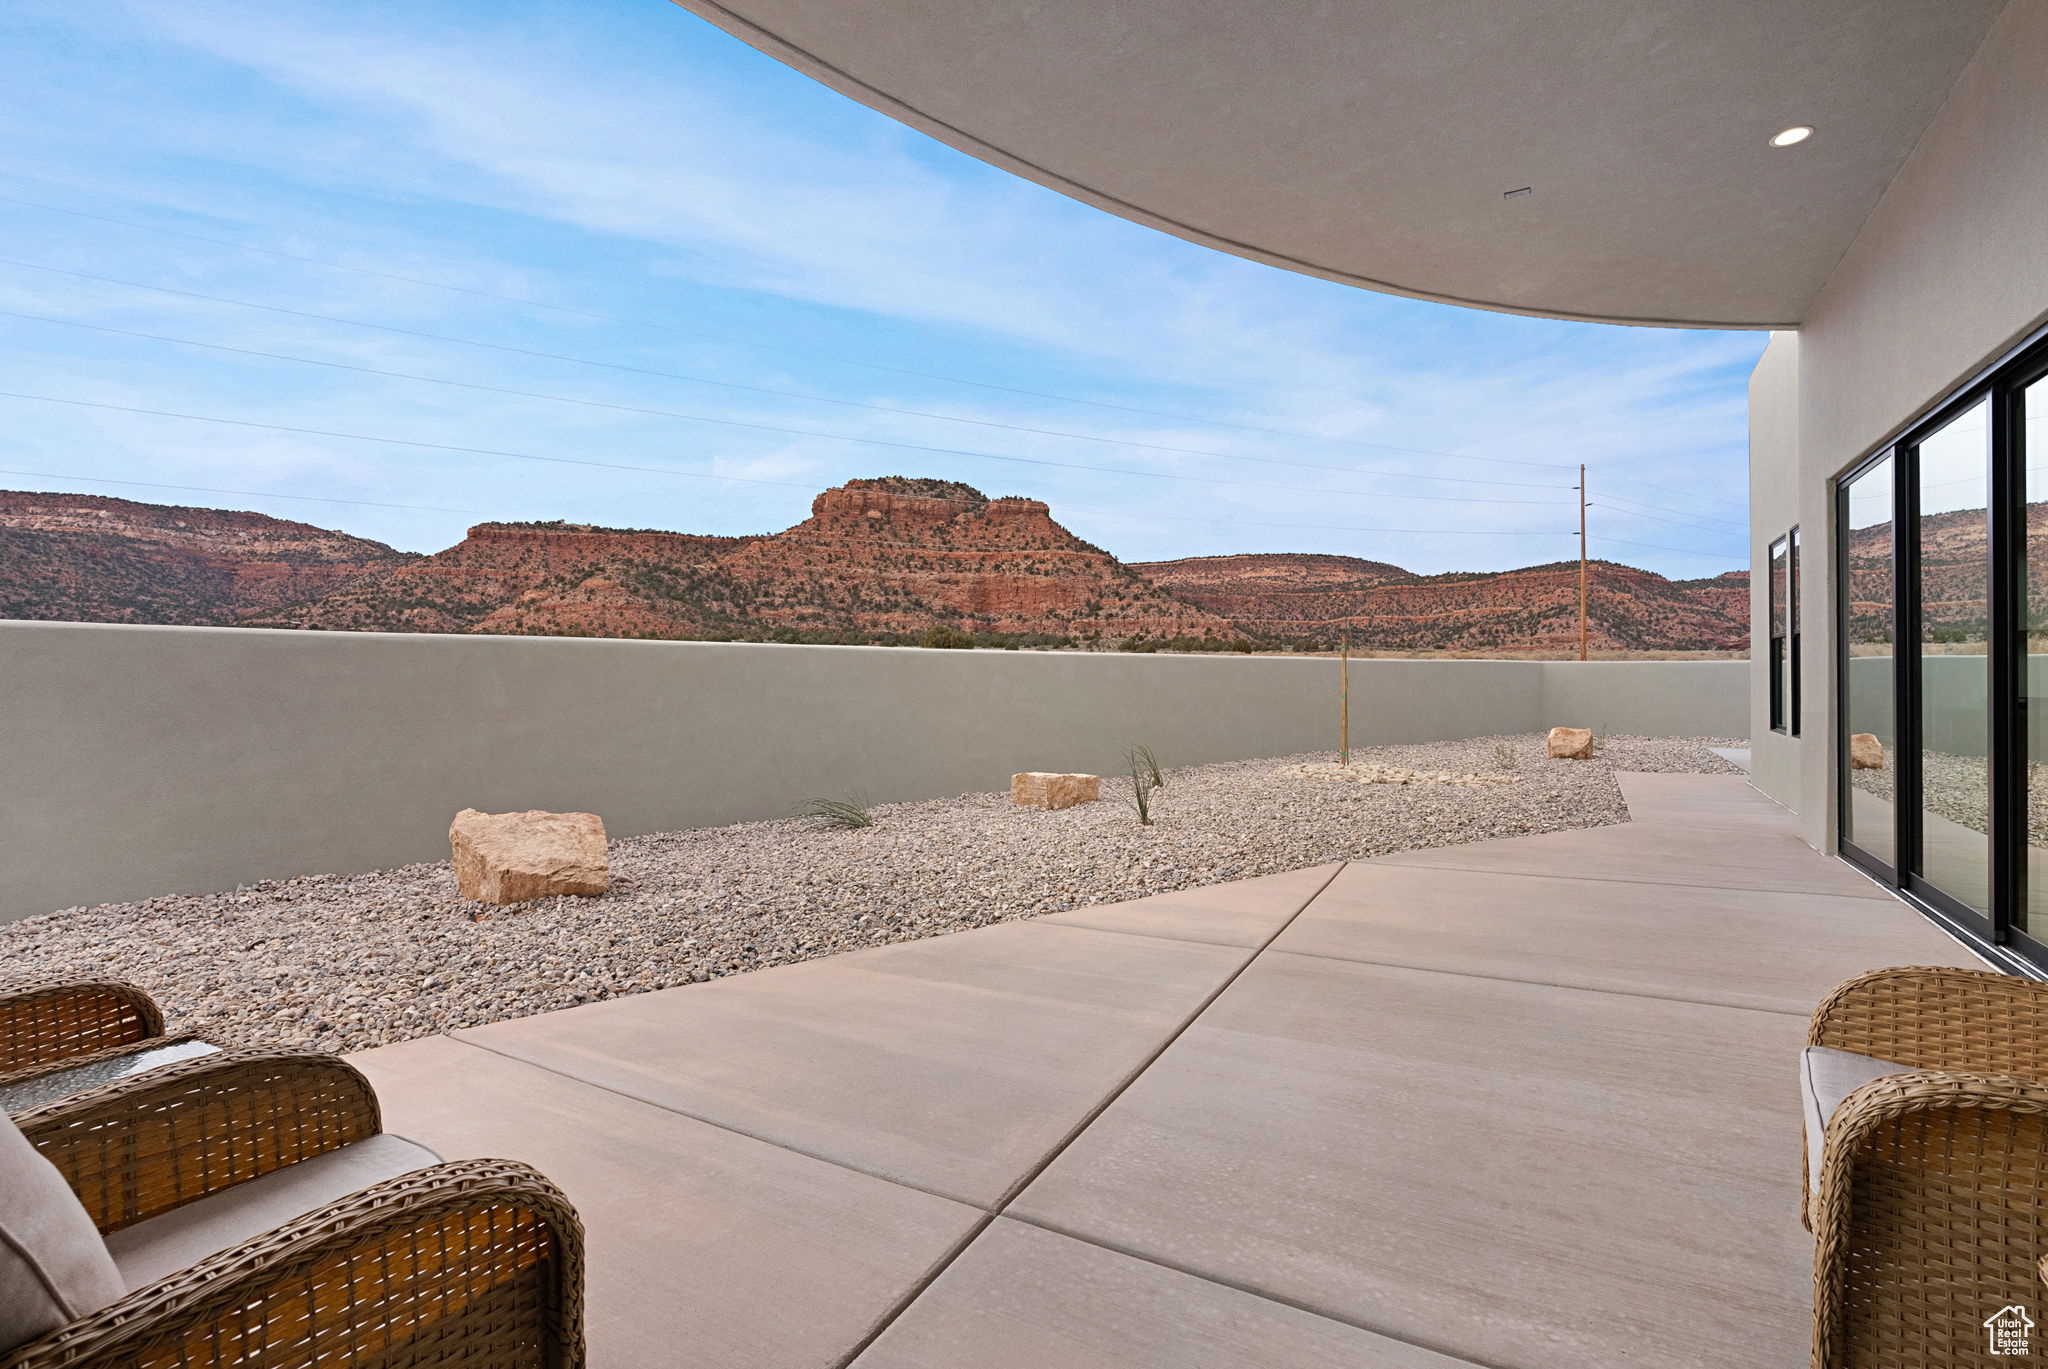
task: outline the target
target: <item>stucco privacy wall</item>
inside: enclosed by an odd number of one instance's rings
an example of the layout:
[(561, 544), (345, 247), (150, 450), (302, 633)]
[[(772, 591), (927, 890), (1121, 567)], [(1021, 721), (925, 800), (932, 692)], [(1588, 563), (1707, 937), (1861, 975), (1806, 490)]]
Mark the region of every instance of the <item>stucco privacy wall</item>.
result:
[(1805, 530), (1802, 618), (1807, 628), (1805, 723), (1796, 802), (1809, 842), (1831, 851), (1837, 838), (1831, 799), (1837, 748), (1834, 622), (1831, 480), (2048, 318), (2048, 59), (2048, 0), (2014, 0), (2000, 18), (1808, 312), (1800, 330), (1797, 508), (1752, 508), (1760, 528), (1798, 521)]
[[(214, 889), (295, 874), (356, 871), (447, 856), (445, 828), (459, 808), (595, 810), (615, 836), (784, 815), (802, 799), (858, 788), (878, 802), (1001, 789), (1016, 769), (1113, 771), (1125, 744), (1144, 741), (1172, 765), (1290, 753), (1334, 745), (1336, 665), (1328, 660), (1006, 652), (366, 634), (0, 622), (0, 921), (78, 904)], [(1553, 707), (1605, 727), (1648, 732), (1741, 731), (1742, 663), (1562, 666), (1530, 662), (1384, 660), (1353, 663), (1352, 732), (1356, 745), (1535, 730)]]
[[(1799, 336), (1791, 332), (1774, 333), (1751, 376), (1748, 389), (1750, 442), (1751, 635), (1752, 649), (1749, 690), (1752, 784), (1785, 806), (1797, 807), (1800, 779), (1799, 758), (1808, 730), (1816, 716), (1808, 702), (1820, 680), (1809, 661), (1803, 662), (1802, 706), (1807, 708), (1798, 738), (1769, 731), (1769, 545), (1799, 523), (1798, 372)], [(1825, 567), (1811, 559), (1812, 536), (1802, 527), (1802, 574), (1810, 575)], [(1824, 634), (1805, 631), (1808, 625), (1801, 622), (1807, 656)]]
[[(1582, 663), (1574, 661), (1535, 663), (1543, 678), (1535, 730), (1554, 725), (1588, 726), (1603, 734), (1662, 736), (1699, 735), (1738, 738), (1748, 736), (1747, 661), (1700, 662), (1631, 661)], [(1462, 735), (1479, 735), (1500, 729), (1483, 725)]]

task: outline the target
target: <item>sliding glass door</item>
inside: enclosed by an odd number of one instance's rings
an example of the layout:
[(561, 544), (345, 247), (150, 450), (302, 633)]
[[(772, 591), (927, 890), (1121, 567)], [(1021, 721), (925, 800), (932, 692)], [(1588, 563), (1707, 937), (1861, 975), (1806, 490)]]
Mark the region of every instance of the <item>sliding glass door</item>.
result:
[(1988, 627), (1990, 572), (1990, 452), (1987, 398), (1923, 437), (1909, 453), (1914, 482), (1916, 593), (1911, 728), (1918, 795), (1917, 840), (1909, 883), (1957, 905), (1954, 910), (1991, 925), (1990, 669)]
[(1895, 498), (1893, 457), (1886, 454), (1840, 485), (1838, 523), (1842, 556), (1837, 600), (1842, 605), (1844, 762), (1847, 769), (1840, 820), (1842, 840), (1878, 872), (1890, 876), (1896, 863), (1894, 794), (1897, 757), (1895, 636), (1897, 609), (1894, 591)]
[(2014, 786), (2020, 793), (2022, 840), (2026, 856), (2012, 918), (2014, 929), (2024, 938), (2048, 942), (2048, 380), (2036, 380), (2020, 391), (2012, 434), (2023, 496), (2019, 532), (2024, 558), (2020, 589), (2021, 607), (2017, 648), (2024, 756), (2023, 780)]
[(1840, 832), (1844, 854), (2013, 967), (2048, 966), (2048, 341), (1995, 368), (1840, 479), (1836, 487)]

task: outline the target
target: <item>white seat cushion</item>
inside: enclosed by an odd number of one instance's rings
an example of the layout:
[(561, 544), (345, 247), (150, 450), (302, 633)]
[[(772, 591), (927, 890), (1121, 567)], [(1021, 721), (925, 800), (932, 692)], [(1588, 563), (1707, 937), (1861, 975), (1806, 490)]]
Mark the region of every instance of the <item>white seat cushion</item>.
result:
[(439, 1162), (435, 1152), (399, 1136), (379, 1134), (190, 1202), (161, 1215), (109, 1234), (104, 1241), (127, 1291), (142, 1287), (353, 1193), (383, 1181)]
[(56, 1168), (33, 1147), (9, 1117), (0, 1112), (0, 1354), (32, 1341), (117, 1300), (127, 1291), (101, 1237), (87, 1211)]
[(1800, 1068), (1810, 1186), (1817, 1192), (1827, 1123), (1848, 1095), (1863, 1084), (1888, 1075), (1912, 1071), (1915, 1067), (1826, 1047), (1808, 1047), (1802, 1050)]

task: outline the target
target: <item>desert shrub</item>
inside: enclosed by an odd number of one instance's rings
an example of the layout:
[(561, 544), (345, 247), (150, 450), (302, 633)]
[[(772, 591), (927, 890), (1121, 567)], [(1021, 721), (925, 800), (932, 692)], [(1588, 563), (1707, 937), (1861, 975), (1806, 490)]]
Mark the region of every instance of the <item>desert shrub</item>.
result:
[(1152, 825), (1151, 811), (1154, 787), (1150, 773), (1133, 751), (1127, 755), (1130, 790), (1128, 800), (1135, 811), (1141, 825)]
[(817, 818), (829, 826), (845, 829), (867, 828), (875, 825), (863, 795), (852, 791), (842, 798), (812, 798), (799, 805), (795, 811), (794, 816)]
[(1516, 771), (1519, 765), (1518, 756), (1513, 746), (1505, 742), (1499, 742), (1494, 746), (1494, 758), (1497, 769), (1504, 771)]
[(1143, 744), (1129, 747), (1125, 753), (1126, 767), (1134, 773), (1143, 772), (1149, 776), (1150, 788), (1164, 787), (1164, 779), (1160, 765), (1151, 749)]
[(928, 630), (920, 640), (919, 645), (926, 648), (945, 649), (973, 649), (976, 645), (975, 638), (968, 633), (939, 624)]

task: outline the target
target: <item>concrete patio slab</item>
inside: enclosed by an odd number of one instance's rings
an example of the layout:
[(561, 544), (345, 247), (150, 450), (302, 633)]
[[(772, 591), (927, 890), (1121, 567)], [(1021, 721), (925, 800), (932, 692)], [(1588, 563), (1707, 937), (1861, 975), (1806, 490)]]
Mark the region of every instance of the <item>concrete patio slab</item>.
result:
[(1745, 771), (1752, 770), (1752, 747), (1733, 748), (1709, 747), (1710, 751)]
[(1767, 831), (1796, 836), (1797, 830), (1785, 810), (1759, 795), (1751, 802), (1716, 796), (1693, 798), (1669, 797), (1646, 798), (1631, 796), (1628, 801), (1633, 821), (1645, 824), (1744, 831)]
[(1184, 1369), (1463, 1369), (1466, 1363), (1025, 1224), (1000, 1218), (855, 1362), (855, 1369)]
[(1974, 959), (1884, 892), (1787, 835), (1792, 822), (1737, 776), (1623, 776), (1634, 820), (1622, 825), (1430, 850), (986, 928), (527, 1018), (358, 1056), (384, 1096), (392, 1126), (454, 1155), (493, 1153), (529, 1160), (564, 1184), (590, 1221), (593, 1362), (631, 1366), (821, 1366), (1076, 1369), (1161, 1365), (1534, 1369), (1742, 1369), (1799, 1362), (1805, 1353), (1811, 1245), (1797, 1225), (1799, 1126), (1791, 1069), (1811, 1005), (1839, 980), (1880, 965)]
[(1637, 820), (1629, 823), (1427, 849), (1374, 858), (1376, 863), (1435, 868), (1482, 869), (1537, 875), (1569, 874), (1578, 877), (1732, 889), (1771, 890), (1890, 900), (1887, 893), (1840, 862), (1823, 859), (1796, 836), (1773, 831), (1734, 830)]
[(1791, 813), (1739, 777), (1623, 773), (1616, 776), (1634, 822), (1749, 829), (1775, 827), (1786, 835), (1798, 836), (1797, 822)]
[(1735, 833), (1784, 831), (1783, 813), (1765, 813), (1728, 803), (1703, 803), (1695, 805), (1659, 805), (1654, 818), (1644, 817), (1640, 821), (1698, 829), (1716, 829)]
[(1040, 925), (1071, 926), (1252, 948), (1263, 944), (1325, 886), (1341, 865), (1333, 863), (1293, 872), (1191, 889), (1126, 902), (1079, 909), (1034, 920)]
[(840, 1164), (980, 1206), (995, 1204), (1155, 1052), (1252, 954), (1247, 949), (1079, 928), (1010, 923), (510, 1021), (458, 1033), (459, 1039)]
[(1650, 782), (1666, 778), (1659, 775), (1618, 775), (1623, 796), (1628, 802), (1628, 811), (1636, 822), (1662, 822), (1661, 814), (1672, 807), (1723, 807), (1773, 816), (1788, 826), (1788, 830), (1798, 830), (1798, 824), (1789, 812), (1741, 779), (1724, 775), (1695, 775), (1701, 781), (1730, 781), (1719, 785), (1662, 785)]
[(1735, 805), (1775, 815), (1788, 823), (1788, 830), (1796, 830), (1796, 818), (1786, 809), (1755, 788), (1744, 776), (1699, 775), (1622, 772), (1615, 775), (1618, 785), (1634, 816), (1656, 820), (1657, 811), (1666, 806), (1689, 807), (1712, 805)]
[(1408, 866), (1371, 861), (1351, 863), (1272, 945), (1274, 950), (1370, 962), (1805, 1015), (1832, 987), (1878, 964), (1907, 962), (1983, 967), (1982, 963), (1910, 907), (1888, 900), (1749, 890), (1737, 897), (1718, 889)]
[[(388, 1129), (431, 1146), (448, 1158), (497, 1157), (529, 1162), (565, 1189), (587, 1228), (590, 1363), (615, 1367), (687, 1364), (705, 1369), (781, 1369), (838, 1364), (963, 1239), (982, 1215), (974, 1209), (834, 1166), (439, 1036), (351, 1056), (377, 1089)], [(791, 1315), (793, 1290), (800, 1290), (801, 1315)]]
[(1798, 1017), (1268, 952), (1020, 1196), (1012, 1208), (1021, 1218), (1485, 1365), (1531, 1368), (1796, 1365), (1806, 1354), (1810, 1245), (1799, 1225), (1798, 1109), (1789, 1074), (1805, 1028)]

